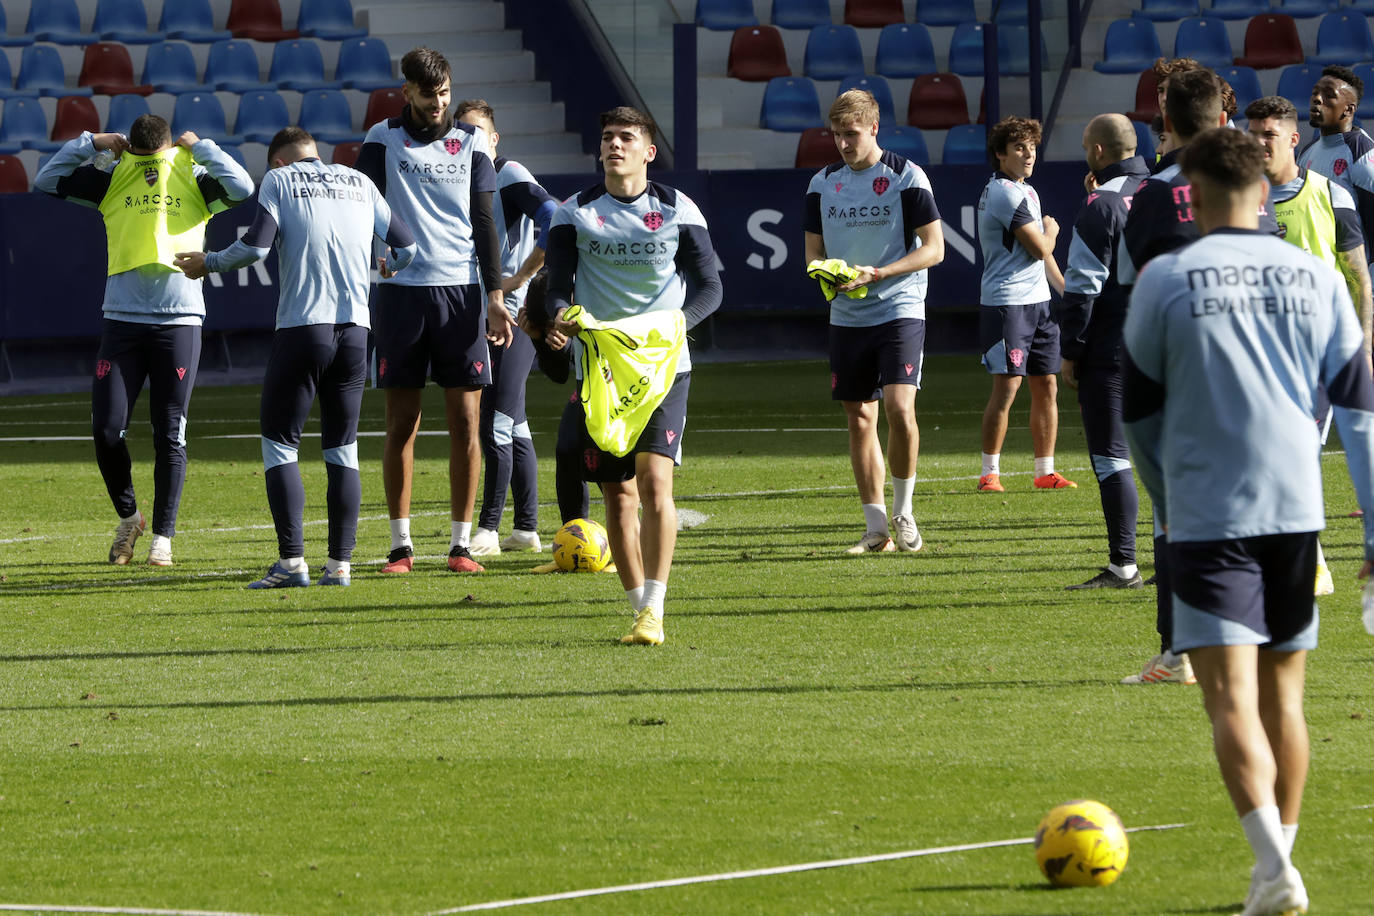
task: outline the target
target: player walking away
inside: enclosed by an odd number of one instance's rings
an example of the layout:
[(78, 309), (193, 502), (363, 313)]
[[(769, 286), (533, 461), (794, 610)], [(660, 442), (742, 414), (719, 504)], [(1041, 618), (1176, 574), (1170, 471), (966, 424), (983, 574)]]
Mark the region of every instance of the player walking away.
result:
[[(508, 348), (494, 350), (491, 355), (492, 384), (481, 393), (479, 433), (484, 462), (484, 489), (477, 529), (469, 545), (474, 556), (499, 554), (503, 550), (542, 550), (537, 530), (537, 463), (526, 415), (526, 383), (536, 356), (528, 334), (515, 328)], [(557, 204), (521, 163), (496, 156), (500, 136), (494, 126), (494, 111), (486, 101), (478, 99), (461, 101), (455, 109), (458, 120), (486, 131), (497, 174), (498, 189), (492, 203), (501, 246), (502, 291), (508, 311), (517, 312), (530, 281), (543, 264), (549, 223)], [(515, 499), (514, 529), (506, 539), (498, 541), (498, 529), (504, 510), (507, 487)]]
[[(1319, 136), (1303, 147), (1296, 159), (1300, 166), (1318, 173), (1340, 185), (1354, 197), (1364, 237), (1370, 238), (1374, 230), (1374, 141), (1354, 123), (1364, 87), (1361, 79), (1347, 66), (1327, 66), (1312, 90), (1308, 123), (1319, 130)], [(1370, 325), (1365, 323), (1366, 340), (1370, 338)]]
[[(543, 310), (531, 310), (531, 321), (547, 326), (551, 310), (554, 330), (572, 338), (580, 327), (562, 317), (573, 302), (602, 322), (680, 309), (690, 330), (720, 306), (721, 286), (705, 221), (694, 202), (676, 189), (648, 180), (647, 169), (656, 156), (654, 121), (634, 108), (620, 107), (601, 114), (600, 158), (605, 172), (604, 183), (588, 188), (560, 205), (553, 219), (547, 252), (549, 298)], [(597, 448), (585, 434), (582, 473), (602, 486), (613, 558), (635, 616), (634, 626), (621, 642), (654, 645), (664, 642), (662, 612), (676, 538), (676, 513), (672, 493), (672, 473), (680, 459), (691, 367), (689, 349), (683, 344), (671, 387), (624, 458)], [(583, 423), (606, 421), (609, 417), (586, 418), (584, 405)]]
[(1194, 213), (1205, 235), (1200, 241), (1150, 262), (1135, 286), (1126, 323), (1126, 422), (1133, 455), (1166, 533), (1174, 598), (1173, 647), (1190, 653), (1204, 696), (1222, 776), (1256, 859), (1243, 916), (1306, 912), (1308, 897), (1292, 857), (1309, 757), (1303, 698), (1307, 652), (1317, 644), (1318, 615), (1312, 599), (1316, 538), (1325, 521), (1316, 426), (1311, 421), (1319, 383), (1330, 391), (1358, 500), (1366, 511), (1363, 578), (1374, 560), (1374, 525), (1369, 514), (1374, 493), (1374, 387), (1357, 319), (1343, 280), (1316, 258), (1260, 230), (1258, 210), (1264, 199), (1263, 152), (1253, 138), (1237, 130), (1211, 129), (1194, 138), (1182, 156)]
[[(198, 366), (205, 309), (201, 286), (173, 267), (175, 251), (201, 246), (209, 217), (251, 196), (254, 184), (246, 172), (213, 142), (186, 131), (174, 143), (166, 120), (149, 114), (135, 120), (128, 134), (84, 132), (64, 145), (35, 176), (35, 190), (100, 210), (105, 221), (108, 251), (108, 273), (103, 302), (104, 317), (92, 389), (92, 424), (97, 463), (119, 519), (108, 562), (127, 565), (147, 523), (137, 504), (125, 435), (133, 409), (145, 381), (149, 383), (149, 404), (155, 449), (154, 471), (153, 538), (147, 563), (161, 567), (172, 566), (171, 544), (186, 472), (186, 419)], [(97, 164), (104, 153), (113, 154), (112, 163)]]
[(510, 342), (513, 323), (503, 303), (500, 246), (491, 200), (498, 185), (486, 131), (453, 120), (450, 111), (450, 66), (440, 53), (420, 46), (404, 55), (401, 66), (407, 103), (398, 117), (376, 124), (369, 130), (356, 165), (381, 191), (394, 212), (423, 240), (413, 265), (397, 277), (384, 278), (377, 291), (376, 327), (377, 384), (386, 390), (386, 432), (383, 473), (391, 530), (391, 549), (383, 573), (408, 573), (414, 565), (410, 521), (414, 450), (426, 373), (443, 389), (450, 443), (449, 482), (451, 533), (448, 568), (456, 572), (481, 572), (469, 551), (472, 517), (480, 468), (479, 420), (481, 388), (491, 383), (491, 359), (488, 342), (502, 348)]
[(391, 248), (381, 267), (388, 276), (408, 265), (417, 250), (414, 238), (367, 177), (347, 167), (321, 163), (313, 137), (300, 127), (288, 127), (275, 134), (266, 154), (271, 168), (261, 182), (256, 215), (242, 238), (220, 252), (180, 252), (175, 263), (191, 278), (240, 269), (265, 258), (275, 242), (279, 255), (280, 291), (273, 345), (265, 373), (260, 414), (265, 482), (278, 541), (279, 557), (265, 576), (247, 587), (256, 589), (307, 586), (311, 583), (304, 555), (303, 519), (305, 492), (298, 464), (299, 441), (317, 393), (320, 401), (321, 443), (328, 481), (328, 560), (318, 584), (348, 586), (361, 497), (356, 438), (366, 370), (372, 240), (374, 233)]
[(1034, 453), (1034, 486), (1039, 489), (1072, 488), (1078, 486), (1053, 469), (1058, 420), (1056, 375), (1061, 363), (1059, 328), (1050, 314), (1050, 286), (1063, 295), (1064, 280), (1053, 254), (1060, 227), (1051, 216), (1042, 216), (1038, 195), (1026, 180), (1033, 172), (1042, 128), (1037, 120), (1009, 116), (989, 130), (988, 151), (999, 167), (984, 189), (978, 205), (978, 235), (984, 261), (980, 298), (980, 341), (984, 365), (993, 377), (993, 389), (982, 420), (982, 469), (977, 490), (1001, 493), (1000, 458), (1011, 407), (1024, 377), (1030, 377), (1031, 402), (1030, 421)]
[[(943, 261), (944, 243), (940, 217), (927, 176), (916, 164), (878, 146), (879, 108), (871, 93), (852, 89), (839, 96), (829, 110), (829, 122), (842, 160), (816, 173), (808, 187), (804, 217), (806, 262), (837, 257), (858, 271), (857, 277), (837, 289), (841, 292), (867, 287), (864, 297), (834, 296), (830, 310), (830, 360), (832, 399), (841, 401), (847, 417), (849, 451), (866, 525), (865, 536), (846, 552), (918, 551), (924, 545), (914, 517), (912, 503), (919, 446), (915, 399), (920, 386), (925, 334), (926, 269)], [(883, 500), (885, 468), (877, 427), (880, 397), (889, 425), (888, 456), (893, 478), (892, 539)]]
[(1069, 388), (1076, 389), (1093, 470), (1098, 481), (1108, 540), (1108, 565), (1092, 579), (1067, 589), (1140, 588), (1144, 584), (1135, 561), (1135, 533), (1138, 510), (1138, 497), (1121, 419), (1121, 334), (1130, 290), (1120, 285), (1117, 275), (1117, 250), (1132, 197), (1149, 172), (1144, 160), (1136, 154), (1136, 133), (1130, 121), (1119, 114), (1103, 114), (1091, 120), (1084, 131), (1082, 143), (1095, 186), (1075, 221), (1064, 280), (1063, 304), (1055, 313), (1061, 332), (1062, 363), (1061, 378)]

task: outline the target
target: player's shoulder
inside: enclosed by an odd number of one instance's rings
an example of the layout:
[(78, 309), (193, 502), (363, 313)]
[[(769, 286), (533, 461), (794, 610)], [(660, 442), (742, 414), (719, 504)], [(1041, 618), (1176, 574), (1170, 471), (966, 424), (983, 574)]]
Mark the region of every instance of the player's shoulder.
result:
[(494, 161), (499, 183), (503, 187), (510, 184), (523, 183), (535, 183), (536, 180), (528, 168), (518, 161), (499, 156)]
[(845, 167), (843, 161), (838, 161), (829, 164), (816, 172), (812, 177), (809, 184), (809, 192), (817, 192), (822, 190), (828, 185), (830, 176)]
[(372, 142), (385, 143), (403, 129), (402, 121), (399, 116), (378, 121), (366, 131), (364, 143)]
[(930, 190), (930, 184), (927, 174), (917, 163), (895, 152), (884, 150), (880, 157), (879, 164), (891, 172), (897, 184), (904, 188), (917, 187)]
[(1343, 134), (1346, 144), (1354, 159), (1359, 159), (1374, 150), (1374, 140), (1361, 128), (1357, 128)]

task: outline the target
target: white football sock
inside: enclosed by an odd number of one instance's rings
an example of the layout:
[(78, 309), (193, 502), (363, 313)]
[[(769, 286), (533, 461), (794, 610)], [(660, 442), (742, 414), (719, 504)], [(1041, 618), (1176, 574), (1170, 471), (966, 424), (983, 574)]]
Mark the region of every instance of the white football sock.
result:
[(632, 611), (636, 613), (643, 608), (644, 604), (643, 596), (644, 592), (644, 586), (642, 585), (625, 590), (626, 595), (629, 600)]
[(982, 476), (986, 476), (990, 474), (1000, 474), (1000, 453), (995, 454), (981, 453), (982, 461)]
[(893, 516), (912, 515), (912, 506), (915, 478), (914, 474), (911, 478), (901, 478), (893, 477)]
[(170, 537), (158, 534), (154, 534), (150, 547), (150, 549), (157, 550), (155, 549), (170, 550)]
[(332, 558), (328, 558), (325, 565), (327, 572), (332, 576), (340, 576), (347, 577), (350, 575), (351, 567), (350, 561), (338, 560)]
[(469, 521), (451, 521), (451, 538), (450, 547), (464, 547), (469, 546), (472, 523), (469, 519)]
[(410, 518), (390, 519), (391, 541), (391, 549), (395, 550), (402, 547), (413, 547), (410, 532)]
[(309, 570), (303, 557), (292, 557), (290, 558), (279, 558), (278, 564), (288, 572), (295, 573)]
[(1277, 805), (1266, 805), (1252, 810), (1240, 819), (1245, 835), (1255, 854), (1258, 873), (1262, 880), (1269, 880), (1279, 873), (1289, 862)]
[(888, 520), (885, 507), (881, 504), (863, 504), (862, 508), (865, 519), (867, 534), (886, 534), (888, 530)]
[(1119, 566), (1118, 565), (1109, 563), (1108, 569), (1114, 574), (1122, 578), (1129, 579), (1134, 577), (1138, 572), (1138, 568), (1136, 564), (1132, 563)]
[(1295, 844), (1296, 837), (1299, 828), (1299, 824), (1282, 824), (1281, 827), (1287, 852), (1291, 861), (1292, 850)]
[(1046, 457), (1036, 457), (1034, 460), (1034, 476), (1041, 477), (1054, 473), (1054, 455)]
[(646, 579), (643, 588), (642, 602), (644, 607), (651, 608), (661, 616), (666, 595), (666, 583), (656, 580)]

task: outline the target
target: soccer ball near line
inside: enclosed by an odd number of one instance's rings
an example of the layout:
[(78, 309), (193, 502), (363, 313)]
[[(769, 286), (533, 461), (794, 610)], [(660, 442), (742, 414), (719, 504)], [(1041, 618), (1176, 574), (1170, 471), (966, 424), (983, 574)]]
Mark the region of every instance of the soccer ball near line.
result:
[(563, 525), (556, 534), (553, 541), (553, 559), (560, 570), (567, 572), (599, 572), (611, 562), (611, 552), (607, 533), (604, 527), (596, 521), (582, 518), (570, 521)]
[(1042, 871), (1052, 884), (1059, 886), (1105, 886), (1114, 882), (1126, 866), (1129, 850), (1128, 840), (1121, 821), (1114, 811), (1099, 802), (1087, 800), (1076, 800), (1054, 807), (1040, 822), (1034, 840), (1037, 861)]

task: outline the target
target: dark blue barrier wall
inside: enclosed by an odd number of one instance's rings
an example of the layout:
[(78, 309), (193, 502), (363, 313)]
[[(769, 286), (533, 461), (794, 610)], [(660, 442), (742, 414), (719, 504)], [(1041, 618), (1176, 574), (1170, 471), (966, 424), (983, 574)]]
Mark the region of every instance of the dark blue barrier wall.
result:
[[(812, 173), (800, 170), (657, 173), (652, 178), (679, 187), (695, 200), (705, 213), (723, 268), (725, 300), (717, 321), (728, 321), (732, 310), (752, 313), (823, 312), (825, 304), (814, 282), (804, 276), (801, 218), (805, 191)], [(0, 242), (4, 247), (0, 340), (87, 337), (98, 335), (105, 264), (105, 242), (102, 221), (94, 211), (37, 194), (0, 196)], [(975, 225), (976, 204), (990, 171), (976, 167), (932, 167), (927, 169), (945, 225), (946, 259), (931, 272), (930, 310), (977, 305), (980, 267)], [(275, 312), (276, 254), (264, 264), (206, 280), (207, 330), (271, 329)], [(1063, 227), (1058, 255), (1062, 265), (1073, 219), (1083, 197), (1083, 165), (1052, 163), (1038, 166), (1032, 182), (1040, 193), (1045, 212), (1056, 217)], [(245, 229), (254, 211), (251, 201), (211, 220), (206, 243), (212, 250), (228, 245)], [(561, 199), (598, 180), (595, 175), (543, 177), (550, 192)]]

